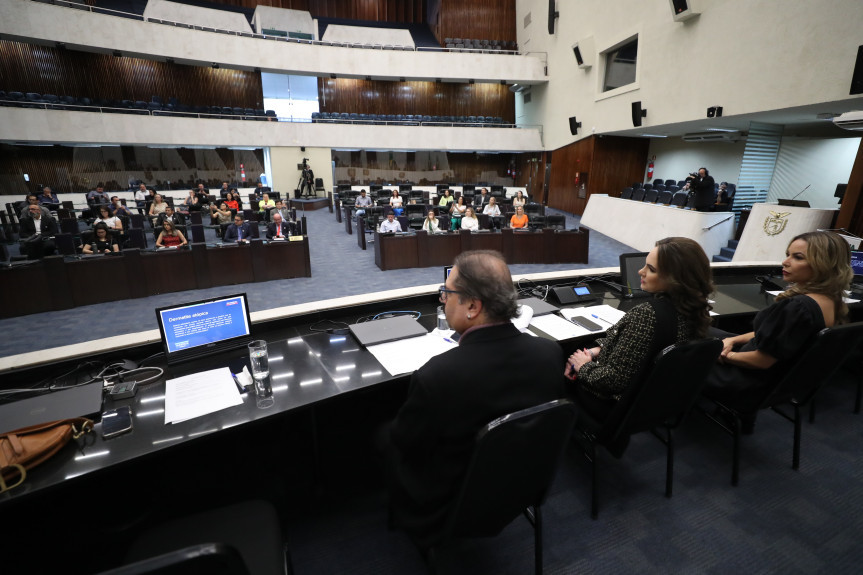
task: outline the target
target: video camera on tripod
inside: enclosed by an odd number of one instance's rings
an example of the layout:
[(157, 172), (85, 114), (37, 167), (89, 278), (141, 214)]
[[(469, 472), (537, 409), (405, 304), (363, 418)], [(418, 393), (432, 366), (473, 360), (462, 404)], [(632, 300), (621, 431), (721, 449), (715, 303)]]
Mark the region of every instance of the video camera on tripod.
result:
[(309, 159), (307, 158), (303, 158), (302, 163), (297, 166), (301, 173), (297, 188), (299, 195), (298, 197), (304, 195), (310, 196), (314, 194), (314, 175), (313, 171), (308, 163)]

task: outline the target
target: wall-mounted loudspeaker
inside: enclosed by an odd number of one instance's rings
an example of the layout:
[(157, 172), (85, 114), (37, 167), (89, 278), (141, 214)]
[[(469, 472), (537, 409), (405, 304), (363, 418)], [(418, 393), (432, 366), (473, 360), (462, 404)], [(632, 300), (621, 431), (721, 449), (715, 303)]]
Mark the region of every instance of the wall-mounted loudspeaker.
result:
[(632, 103), (632, 122), (634, 127), (640, 127), (642, 124), (642, 118), (646, 117), (647, 113), (647, 110), (642, 108), (640, 100)]
[(575, 118), (574, 116), (569, 118), (569, 123), (570, 131), (572, 135), (577, 135), (578, 131), (578, 129), (582, 126), (581, 122), (577, 122), (576, 117)]
[(863, 94), (863, 46), (859, 46), (858, 49), (855, 66), (852, 78), (850, 93), (852, 95), (859, 94)]
[(553, 36), (554, 32), (555, 21), (558, 17), (559, 13), (556, 9), (555, 0), (548, 0), (548, 33)]
[(699, 13), (694, 11), (692, 7), (692, 2), (695, 0), (669, 0), (673, 18), (674, 20), (679, 22), (688, 20), (699, 15)]
[(723, 112), (723, 108), (720, 106), (712, 106), (707, 109), (707, 117), (709, 118), (718, 117), (722, 117)]
[(581, 69), (588, 69), (592, 67), (594, 59), (595, 47), (594, 38), (590, 36), (580, 40), (572, 45), (572, 50), (578, 66)]

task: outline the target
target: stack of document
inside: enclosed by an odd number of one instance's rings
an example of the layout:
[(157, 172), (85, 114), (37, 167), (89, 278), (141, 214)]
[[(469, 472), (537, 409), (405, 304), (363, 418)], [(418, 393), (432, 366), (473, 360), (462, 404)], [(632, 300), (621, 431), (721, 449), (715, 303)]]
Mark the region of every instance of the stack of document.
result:
[(166, 381), (165, 410), (165, 424), (176, 423), (198, 417), (237, 405), (241, 405), (243, 401), (230, 370), (226, 367), (218, 369), (202, 372)]
[(408, 338), (366, 347), (392, 376), (413, 372), (423, 366), (428, 360), (437, 355), (457, 347), (457, 343), (451, 339), (445, 333), (434, 331), (422, 336)]
[(583, 317), (607, 329), (613, 326), (626, 314), (621, 311), (606, 304), (586, 307), (566, 308), (560, 310), (561, 316), (551, 314), (534, 317), (529, 324), (557, 340), (561, 340), (601, 333), (596, 331), (592, 332), (572, 322), (572, 318), (578, 316)]

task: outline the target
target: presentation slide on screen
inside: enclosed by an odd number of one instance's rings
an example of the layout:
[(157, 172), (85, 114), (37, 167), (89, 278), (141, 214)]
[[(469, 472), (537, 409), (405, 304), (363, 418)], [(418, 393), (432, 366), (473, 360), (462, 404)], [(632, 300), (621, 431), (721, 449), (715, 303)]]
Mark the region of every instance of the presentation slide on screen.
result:
[(863, 251), (852, 251), (852, 256), (851, 263), (854, 275), (857, 276), (863, 276)]
[(239, 297), (160, 311), (160, 315), (169, 352), (170, 353), (249, 334), (249, 328), (243, 298)]

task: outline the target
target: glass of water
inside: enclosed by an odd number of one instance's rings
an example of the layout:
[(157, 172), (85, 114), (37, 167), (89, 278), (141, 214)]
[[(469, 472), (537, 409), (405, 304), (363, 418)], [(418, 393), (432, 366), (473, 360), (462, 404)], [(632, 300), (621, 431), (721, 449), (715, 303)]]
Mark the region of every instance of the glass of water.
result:
[(440, 331), (448, 331), (450, 328), (447, 321), (445, 313), (444, 306), (437, 306), (437, 329)]
[(255, 380), (265, 379), (269, 374), (267, 343), (263, 340), (256, 340), (249, 343), (249, 353), (252, 375)]

